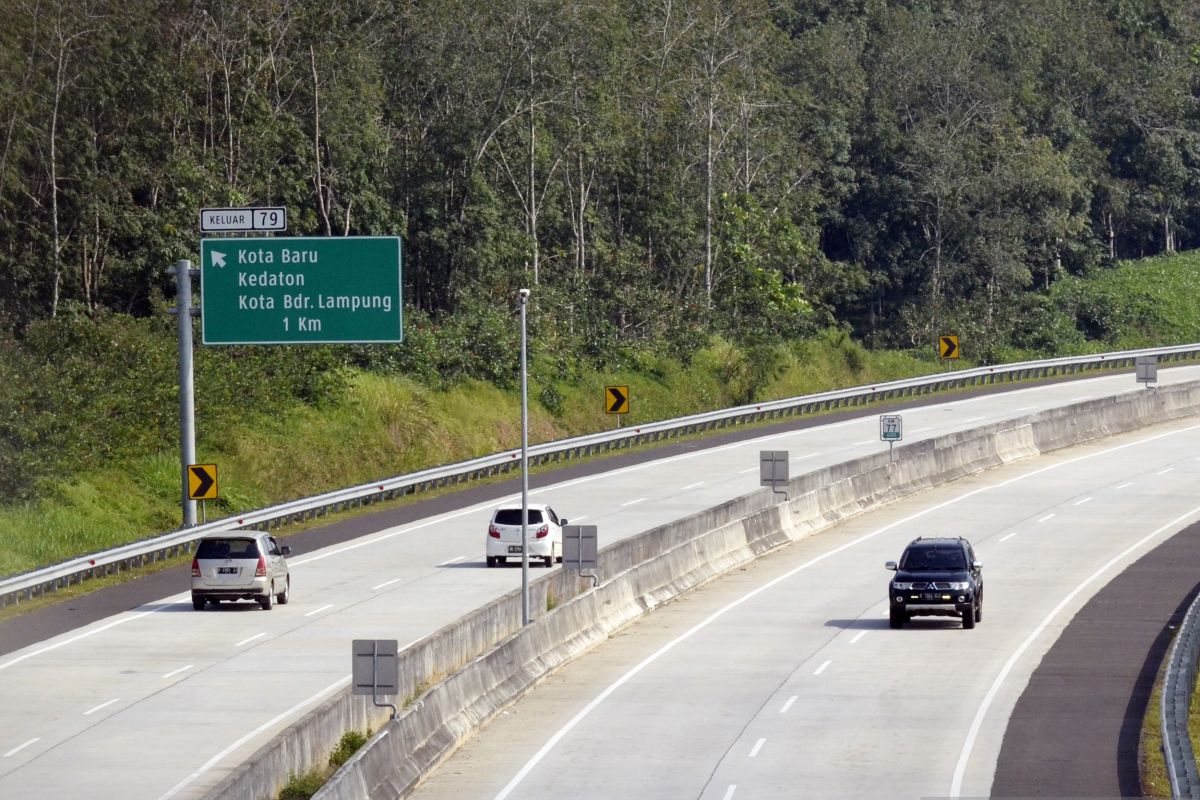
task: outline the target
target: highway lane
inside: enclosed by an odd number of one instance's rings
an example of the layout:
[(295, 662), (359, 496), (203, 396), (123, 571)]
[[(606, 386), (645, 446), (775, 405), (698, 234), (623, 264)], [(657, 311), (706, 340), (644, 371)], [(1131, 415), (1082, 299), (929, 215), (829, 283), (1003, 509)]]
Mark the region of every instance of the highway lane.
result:
[[(1165, 431), (1159, 428), (1020, 462), (900, 501), (775, 552), (656, 611), (550, 677), (447, 760), (413, 796), (417, 800), (456, 798), (743, 798), (988, 796), (1008, 717), (1035, 667), (1079, 608), (1126, 566), (1200, 517), (1200, 424), (1194, 421)], [(884, 560), (897, 558), (906, 543), (918, 535), (969, 536), (985, 568), (984, 622), (969, 632), (950, 619), (919, 618), (901, 631), (888, 628)]]
[[(182, 593), (0, 657), (5, 702), (0, 721), (0, 795), (79, 797), (91, 794), (97, 780), (121, 780), (128, 797), (196, 797), (276, 733), (348, 680), (347, 642), (353, 638), (398, 638), (402, 644), (416, 640), (519, 584), (519, 571), (483, 569), (483, 537), (492, 501), (390, 529), (293, 560), (293, 603), (266, 614), (249, 604), (196, 614)], [(573, 521), (598, 524), (607, 543), (756, 489), (758, 449), (789, 449), (795, 473), (879, 450), (877, 412), (863, 418), (751, 440), (558, 483), (534, 493)], [(1124, 374), (943, 403), (904, 412), (907, 441), (1017, 416), (1086, 397), (1141, 390)], [(1164, 382), (1197, 378), (1200, 368), (1163, 371)]]

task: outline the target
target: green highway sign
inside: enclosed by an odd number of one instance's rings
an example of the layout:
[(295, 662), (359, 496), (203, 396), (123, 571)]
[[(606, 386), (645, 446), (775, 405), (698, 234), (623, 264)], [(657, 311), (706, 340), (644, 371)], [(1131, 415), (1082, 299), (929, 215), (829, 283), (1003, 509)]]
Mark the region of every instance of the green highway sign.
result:
[(393, 343), (402, 342), (401, 289), (401, 239), (397, 237), (277, 237), (202, 239), (200, 252), (202, 340), (204, 344)]

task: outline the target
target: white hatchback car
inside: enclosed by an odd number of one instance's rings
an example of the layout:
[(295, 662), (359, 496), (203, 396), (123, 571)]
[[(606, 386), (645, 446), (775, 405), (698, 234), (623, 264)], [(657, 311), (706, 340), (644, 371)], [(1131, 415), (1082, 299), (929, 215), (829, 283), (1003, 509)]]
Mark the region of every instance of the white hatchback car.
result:
[[(562, 562), (562, 526), (568, 524), (566, 519), (561, 519), (548, 504), (529, 504), (527, 531), (530, 558), (541, 558), (546, 567), (551, 567), (555, 560)], [(520, 558), (522, 553), (521, 536), (521, 504), (504, 504), (495, 510), (490, 521), (486, 541), (486, 561), (489, 568), (505, 563), (508, 557)]]

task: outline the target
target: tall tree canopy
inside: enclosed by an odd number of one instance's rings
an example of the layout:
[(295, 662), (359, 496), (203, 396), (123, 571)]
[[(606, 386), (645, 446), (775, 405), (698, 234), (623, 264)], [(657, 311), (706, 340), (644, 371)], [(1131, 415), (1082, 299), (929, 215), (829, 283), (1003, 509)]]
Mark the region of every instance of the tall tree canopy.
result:
[(270, 204), (288, 206), (293, 235), (401, 234), (406, 240), (405, 296), (419, 321), (478, 312), (518, 285), (536, 284), (547, 337), (635, 339), (702, 331), (741, 337), (800, 335), (838, 321), (881, 344), (924, 342), (951, 327), (997, 343), (1020, 332), (1032, 302), (1058, 278), (1110, 260), (1192, 247), (1200, 238), (1200, 6), (1192, 0), (542, 0), (163, 1), (159, 0), (10, 0), (0, 21), (0, 328), (20, 335), (31, 322), (71, 311), (151, 314), (169, 283), (164, 267), (197, 251), (197, 210), (203, 206)]

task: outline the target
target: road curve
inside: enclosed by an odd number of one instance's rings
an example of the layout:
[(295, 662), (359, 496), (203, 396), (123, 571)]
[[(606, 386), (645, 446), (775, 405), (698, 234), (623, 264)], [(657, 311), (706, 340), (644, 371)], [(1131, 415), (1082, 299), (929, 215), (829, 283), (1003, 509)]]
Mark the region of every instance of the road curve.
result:
[[(13, 649), (0, 658), (5, 703), (0, 714), (0, 797), (91, 797), (97, 785), (120, 785), (125, 798), (197, 797), (276, 733), (347, 682), (349, 638), (392, 638), (412, 643), (518, 584), (520, 571), (483, 568), (483, 533), (494, 498), (468, 493), (454, 496), (434, 515), (405, 518), (403, 510), (343, 523), (375, 530), (348, 541), (303, 553), (293, 560), (293, 603), (265, 614), (249, 603), (202, 613), (192, 612), (185, 593), (175, 593)], [(882, 406), (867, 416), (761, 435), (712, 447), (701, 446), (643, 463), (604, 462), (603, 472), (565, 477), (559, 472), (533, 496), (548, 499), (571, 521), (597, 523), (607, 543), (755, 490), (759, 449), (786, 449), (792, 454), (794, 474), (880, 450), (876, 414), (893, 410)], [(1129, 374), (1122, 374), (960, 399), (904, 410), (906, 441), (926, 438), (1096, 396), (1140, 390)], [(1164, 383), (1197, 378), (1199, 368), (1184, 367), (1162, 372)], [(819, 609), (821, 598), (799, 598)]]
[[(1009, 715), (1043, 656), (1089, 599), (1131, 563), (1200, 518), (1200, 500), (1192, 491), (1200, 472), (1200, 424), (1193, 422), (1144, 431), (1014, 464), (898, 502), (776, 552), (649, 615), (550, 678), (467, 743), (411, 796), (417, 800), (456, 798), (720, 798), (903, 798), (990, 795)], [(892, 631), (886, 621), (884, 560), (896, 558), (912, 537), (960, 533), (969, 537), (985, 565), (985, 620), (973, 631), (933, 617)], [(1185, 536), (1170, 552), (1195, 564), (1200, 537)]]

